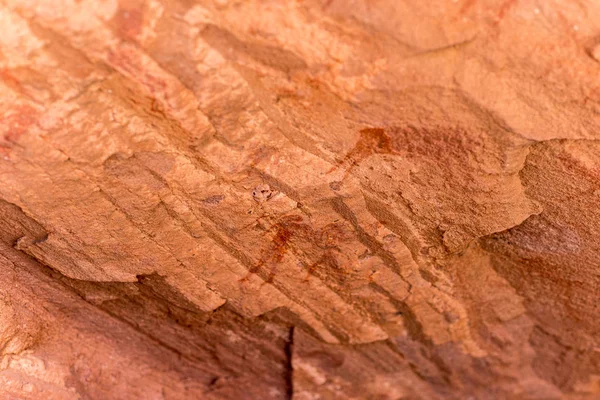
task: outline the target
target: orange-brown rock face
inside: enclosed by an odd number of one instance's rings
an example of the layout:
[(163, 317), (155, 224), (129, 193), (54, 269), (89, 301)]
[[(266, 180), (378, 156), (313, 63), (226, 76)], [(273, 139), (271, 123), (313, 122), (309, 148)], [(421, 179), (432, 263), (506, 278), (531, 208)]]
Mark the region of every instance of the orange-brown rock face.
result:
[(1, 0), (0, 9), (0, 399), (424, 399), (566, 399), (600, 399), (600, 3), (594, 0), (269, 0)]

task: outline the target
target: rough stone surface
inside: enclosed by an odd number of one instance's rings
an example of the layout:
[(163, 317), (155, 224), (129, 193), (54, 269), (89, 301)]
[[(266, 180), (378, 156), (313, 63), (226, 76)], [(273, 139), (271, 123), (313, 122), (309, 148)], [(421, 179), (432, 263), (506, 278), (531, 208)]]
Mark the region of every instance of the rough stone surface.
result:
[(357, 399), (399, 400), (472, 399), (600, 399), (600, 2), (593, 0), (204, 0), (0, 0), (0, 383), (0, 399)]

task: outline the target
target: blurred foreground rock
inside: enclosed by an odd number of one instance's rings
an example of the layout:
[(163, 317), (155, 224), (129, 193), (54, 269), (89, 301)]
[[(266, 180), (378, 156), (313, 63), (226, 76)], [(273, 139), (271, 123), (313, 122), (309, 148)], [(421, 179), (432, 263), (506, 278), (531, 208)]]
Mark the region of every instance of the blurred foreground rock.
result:
[(376, 399), (380, 400), (419, 399), (600, 399), (600, 19), (600, 3), (592, 0), (280, 0), (1, 0), (0, 5), (0, 387), (0, 399)]

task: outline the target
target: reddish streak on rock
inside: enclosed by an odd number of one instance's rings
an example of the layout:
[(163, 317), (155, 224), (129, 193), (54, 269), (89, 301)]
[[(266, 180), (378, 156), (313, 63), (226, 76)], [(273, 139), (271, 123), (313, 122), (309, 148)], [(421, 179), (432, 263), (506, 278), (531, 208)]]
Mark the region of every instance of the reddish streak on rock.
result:
[(323, 5), (322, 9), (324, 10), (331, 6), (331, 4), (332, 4), (334, 0), (326, 0), (324, 4)]
[(167, 85), (164, 80), (150, 74), (142, 68), (142, 63), (141, 56), (132, 49), (126, 47), (120, 48), (116, 51), (112, 51), (108, 54), (107, 61), (115, 68), (123, 70), (129, 77), (131, 79), (141, 84), (153, 95), (159, 94), (167, 100), (168, 100)]
[[(359, 138), (355, 145), (346, 155), (343, 160), (338, 163), (338, 167), (345, 164), (350, 164), (350, 167), (347, 173), (355, 166), (359, 164), (363, 160), (373, 154), (397, 154), (393, 148), (393, 144), (390, 138), (382, 128), (366, 128), (361, 130)], [(329, 172), (333, 171), (335, 168), (334, 166)]]
[(144, 20), (142, 11), (138, 8), (120, 8), (116, 14), (115, 19), (120, 35), (126, 38), (133, 39), (135, 40), (141, 31), (143, 24)]
[(374, 153), (383, 154), (390, 154), (394, 153), (390, 137), (386, 134), (384, 129), (380, 128), (365, 128), (360, 131), (360, 136), (359, 140), (352, 151), (346, 157), (352, 157), (357, 160), (361, 160)]
[(136, 53), (132, 51), (127, 48), (119, 48), (115, 51), (110, 51), (107, 57), (107, 61), (108, 61), (110, 65), (122, 70), (129, 75), (136, 76), (141, 72), (141, 68), (139, 68), (141, 61), (140, 56)]
[(324, 256), (321, 257), (321, 258), (312, 264), (307, 268), (307, 274), (305, 278), (304, 277), (304, 282), (308, 282), (310, 278), (310, 276), (314, 275), (317, 270), (317, 268), (324, 260)]
[[(303, 217), (297, 216), (284, 217), (284, 218), (274, 226), (276, 232), (269, 246), (264, 255), (255, 266), (249, 269), (247, 276), (242, 279), (242, 281), (247, 281), (250, 275), (258, 272), (265, 264), (276, 264), (282, 262), (288, 250), (288, 244), (290, 240), (295, 234), (303, 232), (307, 229), (305, 225), (301, 223)], [(275, 270), (271, 270), (268, 279), (264, 282), (268, 283), (272, 283), (275, 274)]]
[(309, 243), (321, 249), (318, 260), (307, 267), (307, 274), (304, 281), (308, 281), (310, 276), (315, 274), (318, 266), (325, 265), (335, 269), (340, 268), (336, 261), (334, 254), (340, 251), (338, 245), (343, 241), (350, 239), (352, 234), (345, 232), (341, 224), (333, 223), (329, 224), (318, 230), (314, 230), (309, 224), (303, 223), (303, 219), (300, 215), (285, 216), (276, 224), (273, 227), (276, 231), (268, 247), (263, 253), (264, 254), (255, 266), (249, 269), (248, 273), (241, 281), (247, 281), (251, 275), (257, 273), (265, 266), (270, 266), (269, 275), (264, 283), (273, 283), (274, 277), (276, 273), (276, 266), (282, 262), (290, 249), (290, 239), (295, 238), (299, 245)]
[(317, 246), (324, 249), (330, 249), (337, 248), (340, 242), (347, 239), (349, 235), (346, 233), (341, 225), (336, 223), (331, 223), (321, 228), (316, 236), (317, 242)]
[(500, 8), (497, 18), (497, 23), (501, 21), (505, 16), (509, 9), (516, 4), (517, 0), (507, 0)]
[(21, 93), (23, 93), (23, 89), (20, 81), (11, 73), (9, 69), (5, 68), (1, 68), (0, 71), (0, 80), (2, 80), (7, 86), (11, 87), (17, 91)]
[(0, 119), (0, 124), (8, 127), (7, 131), (4, 135), (5, 140), (12, 143), (16, 142), (31, 126), (37, 122), (38, 112), (30, 106), (26, 105), (22, 105), (15, 107), (6, 114)]
[(275, 236), (272, 241), (272, 253), (273, 259), (277, 262), (281, 262), (287, 251), (287, 244), (290, 239), (293, 235), (293, 232), (289, 228), (280, 225), (277, 229), (277, 232)]
[(167, 99), (168, 97), (167, 89), (167, 85), (165, 81), (157, 77), (151, 75), (145, 72), (143, 82), (153, 95), (154, 95), (158, 92)]

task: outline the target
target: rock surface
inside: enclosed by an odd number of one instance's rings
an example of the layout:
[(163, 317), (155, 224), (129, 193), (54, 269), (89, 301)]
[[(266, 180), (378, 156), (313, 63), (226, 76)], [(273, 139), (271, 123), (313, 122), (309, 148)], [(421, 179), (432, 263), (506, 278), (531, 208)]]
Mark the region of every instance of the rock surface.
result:
[(600, 389), (600, 3), (593, 0), (269, 0), (1, 0), (0, 5), (0, 199), (0, 395), (2, 399), (500, 399), (599, 399)]

